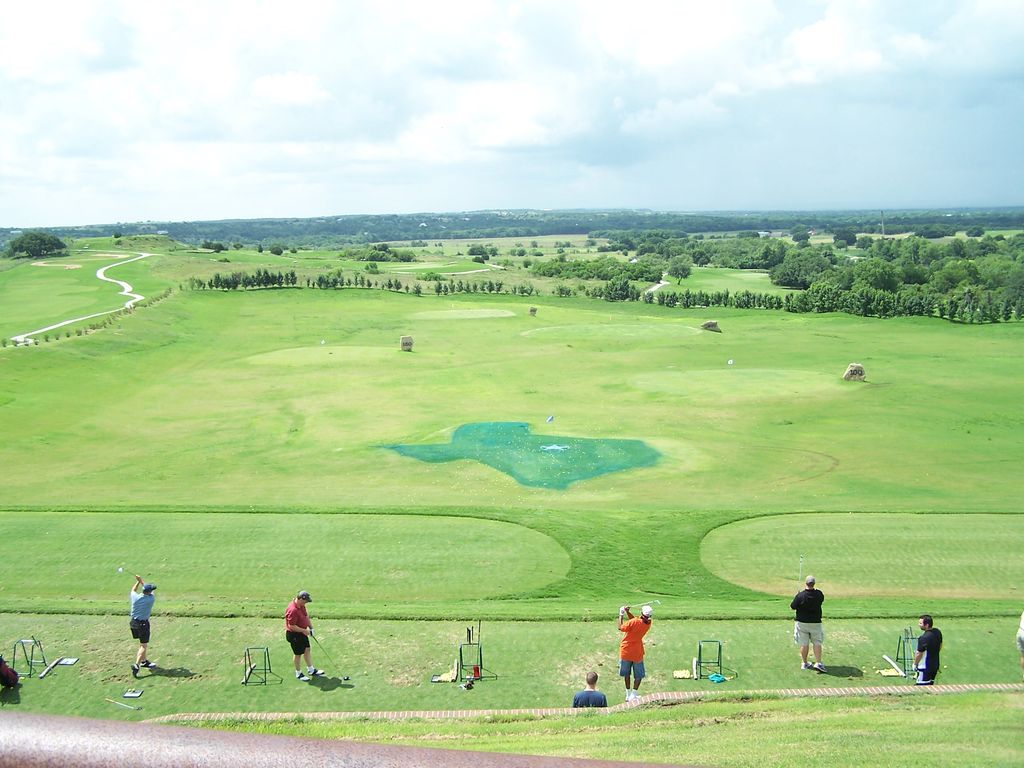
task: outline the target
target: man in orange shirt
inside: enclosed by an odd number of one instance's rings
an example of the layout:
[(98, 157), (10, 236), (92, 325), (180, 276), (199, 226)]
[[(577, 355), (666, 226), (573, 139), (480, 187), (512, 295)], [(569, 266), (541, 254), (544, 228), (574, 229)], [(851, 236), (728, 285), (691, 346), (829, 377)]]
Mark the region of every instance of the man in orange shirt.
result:
[[(638, 690), (645, 675), (643, 638), (651, 627), (653, 608), (649, 605), (644, 605), (641, 610), (641, 617), (635, 617), (631, 614), (629, 606), (622, 606), (619, 613), (618, 628), (623, 635), (620, 645), (620, 675), (624, 680), (626, 691), (626, 701), (638, 700)], [(630, 685), (631, 675), (633, 680), (632, 689)]]

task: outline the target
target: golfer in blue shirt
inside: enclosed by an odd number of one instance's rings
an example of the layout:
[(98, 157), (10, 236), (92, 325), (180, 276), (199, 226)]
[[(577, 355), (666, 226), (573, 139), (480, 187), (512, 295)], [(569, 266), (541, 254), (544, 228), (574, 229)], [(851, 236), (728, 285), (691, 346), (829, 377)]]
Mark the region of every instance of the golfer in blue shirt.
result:
[(137, 678), (141, 666), (152, 670), (157, 666), (146, 658), (151, 633), (150, 618), (155, 598), (153, 593), (157, 585), (150, 583), (145, 583), (140, 575), (135, 575), (135, 583), (129, 594), (130, 604), (130, 626), (132, 637), (139, 640), (140, 644), (135, 663), (131, 665), (132, 676)]

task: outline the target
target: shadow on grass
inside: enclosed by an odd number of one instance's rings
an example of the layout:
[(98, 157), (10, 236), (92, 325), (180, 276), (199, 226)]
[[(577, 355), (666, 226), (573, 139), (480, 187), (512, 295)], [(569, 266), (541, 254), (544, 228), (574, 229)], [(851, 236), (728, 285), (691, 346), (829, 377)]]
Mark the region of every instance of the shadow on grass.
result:
[(819, 673), (827, 676), (849, 678), (860, 678), (864, 676), (863, 670), (857, 667), (828, 665), (826, 673)]
[(347, 689), (355, 688), (353, 684), (343, 682), (339, 677), (315, 677), (310, 680), (310, 685), (317, 688), (323, 692), (327, 692), (336, 690), (340, 688)]
[(4, 688), (0, 689), (0, 706), (17, 705), (21, 703), (20, 693), (21, 683), (12, 688)]
[(172, 678), (190, 678), (194, 676), (193, 672), (187, 668), (182, 667), (168, 668), (162, 668), (158, 667), (150, 670), (151, 676), (156, 676)]

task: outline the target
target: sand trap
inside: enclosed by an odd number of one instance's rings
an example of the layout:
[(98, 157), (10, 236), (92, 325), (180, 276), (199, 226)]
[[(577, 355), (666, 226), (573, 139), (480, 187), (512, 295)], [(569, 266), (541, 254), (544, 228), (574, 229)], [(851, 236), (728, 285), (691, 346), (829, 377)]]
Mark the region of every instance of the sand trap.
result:
[(514, 312), (508, 310), (488, 309), (475, 309), (473, 310), (450, 310), (428, 311), (412, 314), (409, 319), (423, 320), (436, 319), (440, 320), (453, 319), (472, 319), (506, 317), (516, 316)]
[(81, 269), (81, 264), (48, 263), (41, 261), (31, 262), (31, 266), (44, 267), (54, 267), (66, 269)]

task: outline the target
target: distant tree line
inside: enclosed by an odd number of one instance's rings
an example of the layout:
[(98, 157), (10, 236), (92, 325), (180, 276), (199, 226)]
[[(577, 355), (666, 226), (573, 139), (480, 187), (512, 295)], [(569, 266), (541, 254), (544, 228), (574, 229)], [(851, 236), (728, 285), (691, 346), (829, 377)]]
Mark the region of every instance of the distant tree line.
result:
[[(325, 217), (176, 222), (144, 222), (47, 228), (43, 230), (59, 237), (92, 237), (109, 235), (113, 228), (125, 235), (165, 233), (173, 239), (187, 243), (240, 243), (268, 245), (287, 241), (298, 247), (330, 248), (346, 244), (364, 244), (394, 241), (514, 237), (525, 238), (546, 235), (587, 235), (592, 238), (610, 237), (616, 232), (672, 231), (678, 233), (743, 233), (742, 239), (757, 240), (759, 232), (832, 232), (840, 230), (877, 234), (883, 229), (880, 211), (733, 212), (714, 214), (675, 213), (640, 210), (562, 210), (548, 211), (527, 209), (396, 215), (345, 215)], [(914, 232), (924, 237), (938, 237), (956, 230), (1024, 228), (1024, 208), (996, 208), (990, 209), (920, 210), (885, 211), (885, 233), (890, 235)], [(12, 230), (0, 230), (0, 243), (13, 237)]]

